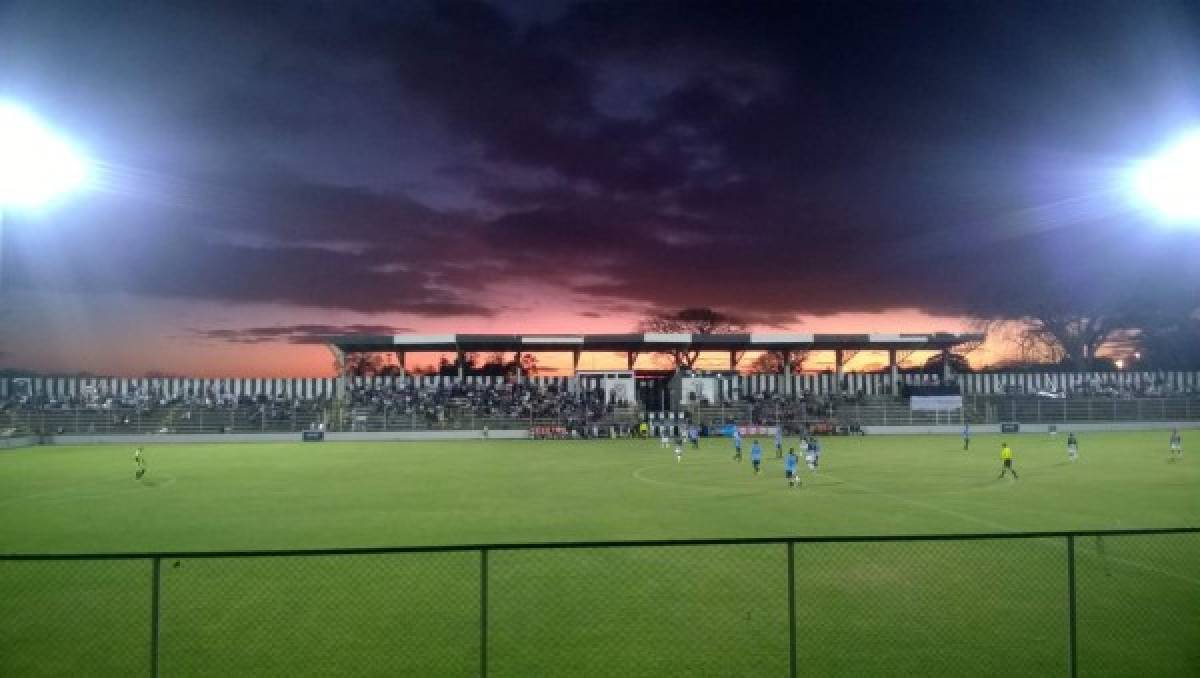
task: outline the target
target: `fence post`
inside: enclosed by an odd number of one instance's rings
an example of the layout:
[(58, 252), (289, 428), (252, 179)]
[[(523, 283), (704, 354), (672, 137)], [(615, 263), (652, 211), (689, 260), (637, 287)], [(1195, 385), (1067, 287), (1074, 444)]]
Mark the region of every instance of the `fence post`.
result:
[(789, 618), (789, 678), (795, 678), (797, 674), (796, 639), (795, 581), (794, 576), (794, 542), (787, 542), (788, 550), (788, 596)]
[(1075, 562), (1075, 540), (1074, 535), (1067, 535), (1067, 565), (1068, 587), (1069, 617), (1068, 642), (1068, 675), (1072, 678), (1076, 678), (1077, 674), (1076, 597)]
[(152, 562), (151, 631), (151, 678), (158, 678), (160, 671), (159, 661), (160, 647), (160, 600), (161, 578), (161, 558), (155, 557)]
[(487, 672), (487, 652), (488, 598), (488, 548), (480, 549), (480, 674), (482, 678), (486, 678)]

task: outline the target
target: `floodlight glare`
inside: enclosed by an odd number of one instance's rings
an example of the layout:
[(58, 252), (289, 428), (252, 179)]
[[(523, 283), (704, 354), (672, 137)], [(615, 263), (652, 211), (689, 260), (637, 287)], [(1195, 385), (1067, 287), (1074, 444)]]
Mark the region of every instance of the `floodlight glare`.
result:
[(1200, 225), (1200, 129), (1187, 135), (1160, 155), (1143, 162), (1137, 167), (1134, 177), (1135, 189), (1139, 198), (1169, 221), (1178, 222), (1194, 222)]
[(68, 143), (27, 111), (16, 105), (0, 102), (0, 207), (38, 207), (58, 196), (76, 189), (87, 181), (90, 169), (88, 161)]

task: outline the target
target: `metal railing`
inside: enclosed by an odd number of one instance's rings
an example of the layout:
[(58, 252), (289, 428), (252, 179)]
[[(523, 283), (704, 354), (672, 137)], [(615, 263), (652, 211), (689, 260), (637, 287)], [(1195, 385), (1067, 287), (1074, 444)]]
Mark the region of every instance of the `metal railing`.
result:
[(584, 418), (534, 418), (518, 416), (479, 416), (469, 413), (453, 413), (437, 418), (414, 412), (396, 412), (360, 414), (349, 408), (340, 410), (330, 406), (290, 411), (286, 416), (264, 417), (254, 408), (164, 408), (143, 410), (129, 409), (98, 410), (92, 409), (15, 409), (0, 413), (0, 431), (11, 427), (15, 432), (48, 435), (97, 435), (159, 433), (200, 434), (236, 433), (283, 433), (307, 430), (320, 422), (329, 431), (376, 432), (478, 430), (526, 429), (535, 426), (587, 426), (636, 425), (637, 412), (622, 412), (602, 419)]
[(937, 535), (816, 537), (474, 545), (320, 550), (0, 555), (0, 674), (6, 675), (539, 675), (1042, 675), (1198, 675), (1196, 623), (1200, 616), (1200, 528)]
[[(630, 407), (597, 420), (587, 417), (530, 418), (526, 416), (481, 416), (468, 412), (451, 411), (437, 417), (415, 412), (369, 412), (329, 403), (306, 407), (275, 416), (264, 416), (254, 407), (224, 408), (167, 407), (150, 409), (11, 409), (0, 413), (0, 430), (11, 428), (20, 433), (83, 435), (146, 433), (278, 433), (303, 431), (320, 422), (330, 431), (421, 431), (525, 429), (534, 426), (635, 426), (641, 413)], [(993, 396), (965, 396), (962, 411), (940, 412), (913, 411), (906, 400), (885, 398), (836, 402), (831, 417), (825, 411), (810, 415), (801, 407), (766, 406), (755, 415), (749, 404), (737, 403), (726, 406), (691, 406), (684, 409), (692, 423), (714, 425), (728, 422), (773, 424), (781, 422), (797, 427), (831, 419), (842, 425), (886, 426), (959, 424), (964, 420), (979, 424), (1019, 423), (1114, 422), (1132, 421), (1159, 422), (1200, 420), (1200, 398), (1154, 398), (1132, 399), (1093, 398), (1053, 399)]]
[(965, 420), (978, 424), (1025, 423), (1053, 424), (1071, 422), (1119, 422), (1126, 421), (1163, 422), (1200, 420), (1200, 400), (1192, 398), (1113, 399), (1109, 398), (1066, 399), (1020, 398), (985, 396), (964, 396), (962, 410), (945, 412), (913, 411), (906, 401), (880, 399), (838, 404), (836, 412), (837, 420), (843, 424), (898, 426), (958, 424)]

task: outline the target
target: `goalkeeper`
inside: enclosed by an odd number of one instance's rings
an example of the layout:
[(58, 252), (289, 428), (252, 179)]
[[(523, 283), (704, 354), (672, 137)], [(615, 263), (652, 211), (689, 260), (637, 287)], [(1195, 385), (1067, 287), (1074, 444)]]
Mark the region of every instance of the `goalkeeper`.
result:
[(146, 471), (146, 466), (143, 454), (143, 448), (141, 447), (136, 448), (134, 453), (135, 469), (135, 480), (140, 480), (144, 475)]

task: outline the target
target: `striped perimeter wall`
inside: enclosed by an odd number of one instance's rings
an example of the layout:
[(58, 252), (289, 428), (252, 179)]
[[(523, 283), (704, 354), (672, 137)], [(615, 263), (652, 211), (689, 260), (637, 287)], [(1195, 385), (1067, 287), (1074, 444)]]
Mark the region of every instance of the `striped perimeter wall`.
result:
[[(139, 395), (170, 398), (180, 397), (267, 396), (272, 398), (327, 399), (340, 396), (337, 378), (236, 378), (214, 379), (186, 378), (109, 378), (38, 377), (0, 379), (0, 399), (28, 393), (56, 398), (69, 398), (91, 394), (101, 397), (121, 397)], [(954, 375), (966, 395), (1002, 395), (1012, 388), (1028, 393), (1044, 390), (1060, 391), (1078, 389), (1088, 385), (1096, 387), (1117, 386), (1128, 388), (1160, 384), (1175, 392), (1200, 392), (1200, 372), (1078, 372), (1074, 373), (975, 373)], [(778, 374), (764, 374), (718, 377), (727, 398), (758, 394), (797, 392), (828, 393), (837, 391), (835, 374), (795, 374), (792, 388), (788, 388), (787, 376)], [(397, 387), (448, 388), (459, 381), (457, 377), (433, 376), (398, 376), (394, 377), (353, 377), (346, 380), (351, 387), (384, 389)], [(876, 373), (848, 373), (844, 375), (846, 392), (873, 395), (888, 393), (889, 375)], [(542, 389), (553, 388), (564, 390), (576, 388), (574, 377), (555, 376), (551, 377), (523, 377), (520, 382)], [(509, 381), (504, 377), (464, 377), (463, 382), (476, 385), (497, 385)], [(928, 381), (932, 376), (920, 374), (900, 374), (900, 381), (913, 385)]]

